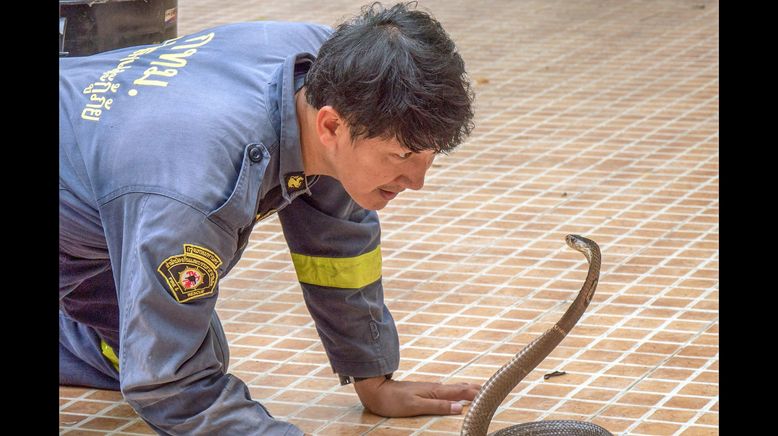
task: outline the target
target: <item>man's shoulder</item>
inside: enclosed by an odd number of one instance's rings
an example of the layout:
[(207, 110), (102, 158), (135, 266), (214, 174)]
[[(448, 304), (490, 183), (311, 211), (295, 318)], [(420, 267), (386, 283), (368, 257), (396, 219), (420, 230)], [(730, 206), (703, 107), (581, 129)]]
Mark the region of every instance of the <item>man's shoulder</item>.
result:
[(218, 33), (222, 32), (234, 35), (244, 41), (252, 41), (257, 43), (281, 46), (298, 46), (303, 49), (308, 49), (312, 46), (318, 48), (333, 32), (332, 28), (324, 24), (304, 22), (262, 21), (249, 21), (222, 25), (208, 30)]
[(265, 29), (271, 31), (280, 32), (285, 30), (297, 32), (302, 32), (306, 31), (317, 32), (332, 33), (332, 27), (320, 23), (306, 22), (278, 21), (269, 20), (269, 21), (260, 20), (258, 21), (246, 21), (223, 24), (212, 29), (231, 29), (235, 30), (244, 29)]

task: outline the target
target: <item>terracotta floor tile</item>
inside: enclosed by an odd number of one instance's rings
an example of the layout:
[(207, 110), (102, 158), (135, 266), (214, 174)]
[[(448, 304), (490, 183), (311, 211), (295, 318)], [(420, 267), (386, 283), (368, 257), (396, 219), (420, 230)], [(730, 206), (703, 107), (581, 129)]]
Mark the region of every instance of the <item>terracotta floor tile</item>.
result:
[(409, 429), (402, 429), (394, 428), (386, 426), (382, 426), (370, 432), (371, 435), (390, 436), (401, 436), (410, 435), (414, 433), (414, 431)]
[(681, 380), (685, 380), (693, 374), (692, 370), (681, 369), (671, 368), (659, 368), (652, 373), (652, 378), (658, 379)]
[(708, 398), (690, 397), (680, 396), (680, 395), (672, 398), (663, 404), (665, 407), (685, 409), (699, 410), (707, 404), (711, 400)]
[(516, 402), (512, 403), (511, 407), (534, 410), (546, 410), (554, 406), (560, 400), (555, 399), (532, 396), (527, 395), (521, 397)]
[(590, 384), (595, 387), (610, 388), (622, 389), (630, 385), (632, 381), (629, 377), (600, 376), (593, 380)]
[(670, 435), (674, 433), (681, 428), (680, 425), (665, 423), (661, 423), (645, 422), (638, 425), (633, 431), (635, 434), (660, 435)]
[(615, 352), (596, 350), (589, 350), (580, 355), (581, 360), (590, 360), (604, 362), (612, 362), (616, 360), (620, 357), (621, 353), (619, 352)]
[(477, 353), (472, 353), (457, 351), (446, 351), (438, 356), (437, 360), (447, 362), (464, 363), (469, 362), (479, 356)]
[(318, 431), (317, 430), (317, 434), (327, 436), (352, 436), (350, 435), (356, 436), (360, 435), (369, 430), (372, 426), (349, 424), (333, 423)]
[(85, 397), (91, 400), (116, 401), (123, 399), (121, 392), (117, 391), (103, 390), (97, 390)]
[(654, 367), (667, 359), (667, 356), (659, 354), (650, 354), (633, 352), (625, 356), (620, 362), (620, 363), (632, 365), (639, 365), (645, 367)]
[(706, 383), (712, 383), (718, 385), (719, 379), (719, 375), (717, 371), (706, 371), (697, 376), (694, 380), (695, 382)]
[(665, 342), (682, 343), (686, 343), (695, 336), (691, 333), (671, 332), (663, 331), (659, 331), (655, 333), (649, 338), (653, 341)]
[(634, 418), (636, 419), (641, 417), (650, 410), (650, 408), (641, 406), (635, 406), (617, 405), (613, 405), (605, 409), (601, 414), (606, 417), (627, 418)]
[(84, 394), (86, 390), (80, 387), (60, 386), (59, 389), (59, 394), (60, 398), (79, 398)]
[(616, 339), (612, 339), (608, 340), (602, 340), (597, 343), (597, 348), (604, 350), (623, 351), (628, 350), (632, 348), (636, 345), (636, 342), (628, 340)]
[[(401, 350), (400, 354), (402, 359), (408, 359), (423, 360), (429, 358), (437, 353), (437, 350), (427, 349), (412, 347), (408, 347)], [(478, 355), (473, 354), (474, 357)]]
[(308, 377), (301, 380), (295, 384), (295, 388), (308, 390), (319, 391), (324, 391), (328, 390), (339, 383), (329, 377), (323, 378), (314, 378)]
[(650, 394), (631, 392), (620, 397), (617, 401), (617, 403), (622, 404), (630, 404), (645, 406), (653, 406), (662, 400), (663, 396), (659, 394)]
[(576, 372), (580, 373), (593, 374), (598, 372), (602, 370), (606, 367), (607, 363), (591, 362), (585, 362), (575, 361), (569, 363), (565, 365), (565, 372)]
[(418, 368), (419, 372), (431, 373), (435, 374), (446, 375), (450, 374), (454, 372), (462, 366), (457, 364), (437, 363), (429, 363)]
[(109, 416), (120, 418), (134, 418), (139, 417), (135, 411), (132, 407), (125, 403), (119, 403), (109, 410), (103, 413), (104, 415)]
[(313, 349), (310, 349), (299, 353), (290, 358), (288, 362), (292, 364), (298, 363), (299, 364), (310, 364), (315, 365), (319, 367), (326, 364), (327, 360), (326, 355), (322, 348), (320, 351), (317, 346)]
[(307, 401), (312, 399), (319, 395), (320, 393), (310, 391), (298, 390), (287, 389), (278, 395), (274, 397), (274, 400), (282, 402), (307, 403)]
[(687, 346), (680, 350), (677, 354), (680, 356), (699, 357), (708, 358), (716, 356), (718, 353), (718, 346)]
[[(338, 418), (338, 422), (345, 423), (352, 423), (373, 426), (386, 419), (386, 418), (375, 415), (362, 408), (357, 408), (352, 407), (344, 409), (347, 411), (343, 414), (340, 414)], [(307, 415), (307, 409), (303, 413)], [(330, 417), (328, 421), (332, 420)]]
[(320, 405), (335, 406), (347, 407), (351, 407), (356, 405), (361, 407), (359, 400), (355, 393), (350, 394), (326, 394), (316, 401), (316, 404)]
[(282, 388), (286, 387), (297, 381), (299, 378), (298, 376), (278, 375), (270, 375), (264, 374), (252, 379), (251, 384), (263, 387), (267, 387)]
[(719, 393), (719, 389), (718, 384), (709, 384), (693, 383), (689, 383), (680, 390), (677, 394), (683, 395), (698, 396), (702, 396), (711, 398), (713, 397), (717, 397)]
[[(446, 417), (437, 419), (430, 424), (427, 428), (432, 431), (447, 432), (458, 434), (460, 429), (462, 428), (462, 421), (464, 418), (464, 416), (446, 416)], [(462, 413), (467, 413), (467, 408)]]
[(719, 413), (706, 413), (699, 417), (695, 422), (696, 424), (718, 426), (719, 424)]
[(293, 424), (306, 434), (317, 434), (317, 429), (326, 425), (327, 423), (326, 421), (322, 421), (309, 419), (304, 419), (296, 417), (288, 417), (284, 420)]
[(645, 379), (637, 384), (633, 389), (636, 391), (639, 391), (653, 393), (666, 393), (670, 392), (678, 386), (677, 382), (662, 381), (651, 379)]
[(88, 418), (88, 415), (80, 415), (65, 413), (60, 413), (59, 418), (59, 426), (71, 426), (75, 425), (84, 420)]
[(319, 367), (316, 365), (294, 364), (290, 363), (286, 363), (282, 365), (269, 372), (275, 376), (278, 375), (285, 375), (304, 376), (313, 373)]
[(274, 341), (274, 339), (269, 337), (259, 336), (245, 336), (231, 342), (235, 344), (250, 347), (255, 347), (257, 348), (268, 345)]
[(600, 416), (595, 418), (590, 421), (595, 424), (596, 424), (605, 428), (615, 435), (620, 434), (631, 424), (631, 421), (625, 419), (621, 419), (609, 417), (604, 417)]
[(597, 389), (589, 387), (583, 389), (576, 393), (573, 397), (574, 398), (582, 400), (587, 400), (604, 402), (608, 401), (612, 399), (618, 394), (618, 390)]
[(122, 432), (127, 433), (135, 433), (147, 435), (156, 435), (157, 433), (153, 430), (144, 422), (140, 420), (122, 429)]
[(689, 427), (681, 433), (681, 436), (717, 436), (720, 434), (718, 428), (692, 426)]
[[(496, 422), (504, 422), (516, 424), (526, 422), (530, 422), (538, 420), (542, 413), (528, 410), (505, 409), (494, 414), (493, 421)], [(462, 412), (466, 415), (466, 410)]]
[(642, 365), (638, 366), (632, 365), (616, 365), (604, 372), (606, 375), (629, 377), (635, 379), (639, 379), (648, 372), (650, 368)]
[(93, 430), (89, 430), (77, 429), (78, 430), (73, 430), (65, 431), (60, 434), (63, 434), (73, 436), (86, 436), (103, 435), (106, 433), (105, 432)]
[(664, 409), (659, 409), (652, 414), (647, 418), (648, 420), (661, 421), (668, 421), (682, 423), (692, 422), (692, 418), (693, 419), (697, 412), (693, 411), (680, 410)]
[[(581, 414), (585, 416), (588, 416), (594, 413), (603, 407), (603, 403), (598, 402), (580, 401), (572, 400), (567, 400), (563, 405), (556, 409), (556, 412), (561, 413), (570, 413)], [(565, 419), (571, 419), (570, 417)]]
[(61, 410), (62, 412), (84, 414), (96, 414), (112, 406), (111, 403), (104, 402), (100, 402), (86, 401), (81, 400), (67, 406)]
[(264, 401), (263, 404), (272, 414), (280, 419), (284, 419), (285, 417), (294, 415), (304, 408), (301, 404), (285, 403), (275, 399), (270, 401)]
[(705, 365), (708, 361), (707, 359), (691, 358), (677, 356), (675, 357), (671, 357), (667, 362), (665, 366), (675, 368), (682, 368), (697, 369)]
[(105, 431), (115, 430), (128, 423), (128, 421), (124, 419), (120, 419), (103, 417), (96, 417), (92, 419), (81, 424), (81, 428), (85, 428), (99, 430), (107, 430)]
[(528, 393), (530, 395), (550, 397), (564, 398), (567, 394), (573, 390), (573, 387), (567, 386), (563, 386), (547, 384), (544, 384), (533, 387)]

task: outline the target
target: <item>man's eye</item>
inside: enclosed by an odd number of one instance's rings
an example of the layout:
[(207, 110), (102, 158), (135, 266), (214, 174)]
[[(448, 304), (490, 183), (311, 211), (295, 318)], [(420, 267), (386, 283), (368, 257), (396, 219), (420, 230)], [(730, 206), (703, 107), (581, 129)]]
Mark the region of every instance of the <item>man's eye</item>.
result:
[(401, 159), (406, 159), (410, 157), (413, 153), (411, 152), (405, 152), (407, 153), (400, 154), (396, 154), (397, 157)]

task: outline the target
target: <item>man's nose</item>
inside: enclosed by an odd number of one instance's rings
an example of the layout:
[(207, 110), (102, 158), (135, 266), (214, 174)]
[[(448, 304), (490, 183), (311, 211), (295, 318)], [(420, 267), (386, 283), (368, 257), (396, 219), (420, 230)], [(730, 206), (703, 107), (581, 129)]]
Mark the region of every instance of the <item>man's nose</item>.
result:
[(407, 189), (418, 190), (422, 189), (424, 185), (426, 172), (432, 165), (435, 155), (431, 154), (428, 156), (424, 154), (418, 154), (415, 158), (405, 176)]

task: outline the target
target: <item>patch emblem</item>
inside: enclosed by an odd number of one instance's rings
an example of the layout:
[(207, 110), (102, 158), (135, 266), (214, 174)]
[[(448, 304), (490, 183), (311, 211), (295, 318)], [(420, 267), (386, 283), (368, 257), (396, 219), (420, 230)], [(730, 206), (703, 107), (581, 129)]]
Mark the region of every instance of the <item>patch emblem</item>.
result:
[(295, 174), (290, 174), (286, 176), (286, 182), (288, 190), (298, 190), (303, 188), (306, 186), (306, 182), (304, 174), (300, 173)]
[(179, 281), (183, 288), (187, 290), (191, 289), (195, 289), (203, 283), (203, 273), (196, 268), (192, 267), (187, 268), (181, 273)]
[(212, 251), (202, 247), (190, 244), (183, 244), (185, 253), (169, 257), (162, 262), (158, 268), (158, 272), (162, 275), (173, 295), (179, 303), (189, 302), (194, 299), (206, 297), (212, 295), (218, 280), (218, 268), (222, 263), (221, 259)]

